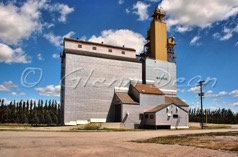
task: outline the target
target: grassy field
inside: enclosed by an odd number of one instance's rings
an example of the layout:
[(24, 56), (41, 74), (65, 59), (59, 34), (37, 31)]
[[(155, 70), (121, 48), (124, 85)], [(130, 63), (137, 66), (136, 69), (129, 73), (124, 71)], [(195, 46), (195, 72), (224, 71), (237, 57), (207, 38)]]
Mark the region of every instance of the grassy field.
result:
[(218, 150), (238, 151), (238, 131), (235, 131), (231, 132), (212, 133), (200, 134), (191, 134), (175, 136), (158, 137), (145, 140), (141, 141), (137, 141), (135, 142), (142, 143), (151, 143), (164, 144), (173, 145), (192, 146), (196, 147), (203, 148)]
[[(91, 131), (89, 130), (98, 131), (144, 131), (144, 129), (138, 129), (118, 128), (110, 128), (105, 127), (100, 123), (92, 123), (84, 125), (70, 126), (66, 126), (46, 125), (34, 125), (26, 124), (8, 123), (0, 124), (0, 131), (66, 131), (70, 132), (85, 131)], [(222, 124), (210, 124), (203, 128), (206, 130), (213, 129), (225, 129), (234, 128), (234, 125)], [(191, 124), (188, 129), (177, 129), (180, 130), (201, 130), (200, 124), (198, 123), (191, 123)], [(236, 125), (235, 126), (238, 130), (238, 125)]]

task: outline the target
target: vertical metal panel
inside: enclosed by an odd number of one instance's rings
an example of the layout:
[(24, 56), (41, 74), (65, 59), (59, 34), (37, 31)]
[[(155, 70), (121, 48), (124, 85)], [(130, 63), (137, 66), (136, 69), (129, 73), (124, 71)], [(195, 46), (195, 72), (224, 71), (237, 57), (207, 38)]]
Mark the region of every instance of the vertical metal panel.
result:
[(141, 79), (141, 64), (139, 63), (119, 60), (108, 59), (86, 56), (66, 53), (65, 80), (65, 88), (64, 93), (65, 97), (64, 102), (64, 122), (67, 122), (77, 120), (87, 120), (91, 118), (107, 118), (110, 106), (111, 105), (114, 93), (114, 87), (119, 86), (126, 86), (128, 87), (130, 79)]
[(158, 60), (148, 59), (150, 58), (146, 59), (146, 80), (153, 80), (155, 84), (154, 85), (158, 88), (162, 90), (166, 90), (173, 91), (175, 95), (176, 93), (176, 83), (175, 85), (176, 79), (176, 64), (174, 63)]
[(158, 95), (144, 94), (140, 94), (140, 105), (123, 105), (123, 112), (122, 110), (123, 117), (125, 117), (125, 113), (129, 112), (130, 113), (128, 117), (124, 123), (125, 127), (130, 128), (134, 128), (136, 123), (138, 125), (142, 124), (141, 123), (141, 120), (139, 119), (139, 115), (142, 114), (149, 109), (150, 109), (162, 103), (164, 103), (165, 99), (164, 95)]

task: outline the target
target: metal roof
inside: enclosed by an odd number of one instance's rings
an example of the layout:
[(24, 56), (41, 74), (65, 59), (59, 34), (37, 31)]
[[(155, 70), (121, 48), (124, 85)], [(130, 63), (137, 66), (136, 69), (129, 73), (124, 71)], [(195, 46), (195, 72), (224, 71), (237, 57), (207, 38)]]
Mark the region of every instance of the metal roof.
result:
[(186, 107), (190, 106), (187, 104), (179, 98), (177, 97), (170, 97), (166, 96), (165, 99), (165, 103), (168, 104), (172, 104), (172, 103), (182, 107)]
[(127, 94), (129, 93), (115, 93), (115, 94), (119, 99), (122, 104), (127, 104), (138, 105), (140, 104), (136, 102)]
[(134, 85), (134, 87), (139, 93), (148, 94), (165, 95), (164, 94), (164, 93), (156, 87), (154, 85), (144, 84), (138, 84)]
[(79, 55), (89, 56), (101, 58), (112, 59), (116, 60), (127, 61), (141, 63), (140, 61), (136, 60), (136, 58), (132, 58), (120, 56), (113, 55), (107, 54), (94, 53), (90, 51), (72, 50), (74, 49), (64, 49), (64, 53), (74, 54)]
[(151, 112), (149, 113), (153, 112), (157, 112), (172, 104), (176, 105), (178, 107), (186, 112), (189, 112), (180, 107), (188, 107), (188, 105), (183, 101), (177, 97), (170, 97), (166, 96), (165, 99), (165, 103), (163, 104), (158, 105), (146, 111), (147, 112)]
[(135, 54), (136, 50), (132, 48), (130, 48), (124, 47), (124, 45), (120, 47), (121, 46), (117, 46), (106, 44), (102, 43), (104, 42), (100, 43), (88, 41), (79, 40), (70, 38), (64, 38), (64, 41), (71, 41), (80, 43), (94, 45), (106, 47), (115, 48), (124, 50), (133, 51), (134, 51)]
[(171, 104), (162, 104), (155, 106), (155, 107), (148, 110), (146, 112), (152, 113), (153, 111), (153, 113), (156, 112), (157, 112), (170, 105)]

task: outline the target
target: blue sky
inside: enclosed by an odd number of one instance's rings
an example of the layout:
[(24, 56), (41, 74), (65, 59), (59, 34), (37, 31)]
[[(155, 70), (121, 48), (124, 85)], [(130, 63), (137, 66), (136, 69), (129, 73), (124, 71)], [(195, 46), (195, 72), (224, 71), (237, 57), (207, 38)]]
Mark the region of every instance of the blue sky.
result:
[(13, 100), (40, 99), (54, 99), (59, 100), (60, 82), (60, 60), (59, 55), (62, 51), (62, 43), (63, 37), (68, 37), (105, 43), (110, 44), (135, 48), (139, 54), (143, 49), (143, 45), (145, 41), (146, 32), (149, 27), (151, 19), (150, 16), (154, 9), (159, 5), (165, 10), (167, 15), (166, 20), (168, 28), (168, 36), (174, 36), (177, 44), (175, 48), (177, 59), (178, 96), (185, 101), (192, 107), (199, 107), (198, 89), (196, 85), (198, 81), (203, 80), (211, 81), (204, 88), (205, 94), (204, 103), (204, 107), (213, 109), (220, 108), (229, 108), (236, 112), (238, 111), (238, 73), (236, 69), (238, 66), (237, 58), (238, 59), (238, 0), (211, 0), (207, 1), (203, 0), (192, 0), (188, 1), (184, 0), (142, 0), (69, 0), (65, 1), (61, 0), (28, 0), (10, 1), (2, 0), (0, 4), (0, 65), (1, 69), (0, 86), (0, 98), (4, 98), (7, 101)]

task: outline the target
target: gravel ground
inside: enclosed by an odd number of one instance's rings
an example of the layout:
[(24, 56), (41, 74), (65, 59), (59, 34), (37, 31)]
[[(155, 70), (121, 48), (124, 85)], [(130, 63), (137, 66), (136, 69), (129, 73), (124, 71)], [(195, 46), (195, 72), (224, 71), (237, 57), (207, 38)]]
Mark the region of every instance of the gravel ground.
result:
[(0, 156), (3, 157), (64, 157), (112, 157), (157, 157), (161, 156), (166, 157), (194, 156), (215, 157), (215, 156), (222, 157), (228, 157), (238, 156), (238, 152), (231, 152), (225, 151), (204, 149), (192, 147), (184, 146), (172, 145), (150, 144), (130, 142), (132, 140), (138, 140), (161, 136), (196, 133), (219, 132), (233, 131), (238, 129), (222, 129), (218, 130), (174, 130), (140, 131), (114, 132), (26, 132), (4, 131), (0, 131)]

